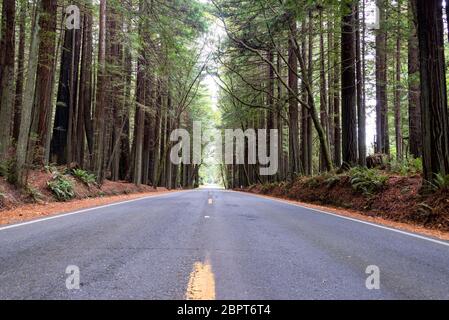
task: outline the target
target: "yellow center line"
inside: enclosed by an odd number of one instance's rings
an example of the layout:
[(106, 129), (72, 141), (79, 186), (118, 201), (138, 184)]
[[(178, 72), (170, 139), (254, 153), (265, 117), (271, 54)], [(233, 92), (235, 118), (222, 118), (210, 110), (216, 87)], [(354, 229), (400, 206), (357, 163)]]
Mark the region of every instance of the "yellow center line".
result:
[(215, 300), (215, 281), (214, 276), (211, 265), (208, 259), (204, 263), (200, 262), (195, 262), (193, 269), (190, 275), (186, 296), (186, 300)]

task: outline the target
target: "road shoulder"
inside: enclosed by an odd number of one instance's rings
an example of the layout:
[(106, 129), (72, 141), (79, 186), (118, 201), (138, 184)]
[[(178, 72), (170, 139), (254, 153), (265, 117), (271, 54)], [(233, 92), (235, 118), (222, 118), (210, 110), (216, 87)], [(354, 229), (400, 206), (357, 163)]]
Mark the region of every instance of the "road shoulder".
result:
[(157, 196), (175, 192), (164, 189), (154, 190), (155, 191), (130, 194), (126, 194), (93, 198), (74, 200), (66, 202), (35, 203), (22, 205), (16, 208), (8, 210), (0, 211), (0, 226), (2, 226), (25, 222), (36, 219), (49, 217), (76, 211), (93, 208), (100, 206), (108, 205), (132, 200), (136, 200), (151, 196)]
[(256, 194), (251, 192), (239, 191), (236, 190), (235, 192), (262, 198), (269, 199), (282, 202), (315, 210), (318, 214), (322, 211), (341, 216), (353, 219), (355, 219), (383, 226), (396, 229), (401, 231), (413, 233), (446, 241), (449, 241), (449, 232), (440, 231), (402, 222), (397, 222), (374, 216), (370, 216), (354, 210), (344, 209), (307, 203), (269, 195)]

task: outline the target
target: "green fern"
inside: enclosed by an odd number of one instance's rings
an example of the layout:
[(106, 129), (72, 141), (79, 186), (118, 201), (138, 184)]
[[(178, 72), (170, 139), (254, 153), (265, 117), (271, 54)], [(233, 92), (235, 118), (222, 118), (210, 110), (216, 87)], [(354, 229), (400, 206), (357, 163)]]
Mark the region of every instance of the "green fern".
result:
[(432, 183), (431, 181), (431, 186), (434, 191), (445, 190), (449, 190), (449, 175), (444, 175), (440, 173), (436, 174), (434, 179)]
[(48, 187), (52, 192), (58, 201), (67, 201), (72, 199), (76, 196), (75, 195), (74, 189), (72, 183), (68, 178), (63, 175), (56, 173), (51, 181), (48, 181), (47, 184)]
[(87, 172), (87, 171), (80, 169), (73, 169), (71, 173), (74, 177), (83, 183), (87, 186), (94, 185), (96, 182), (96, 176)]
[(379, 171), (375, 169), (359, 168), (355, 168), (350, 171), (350, 182), (354, 190), (365, 195), (369, 196), (375, 194), (379, 192), (384, 188), (387, 181), (388, 177), (379, 173)]

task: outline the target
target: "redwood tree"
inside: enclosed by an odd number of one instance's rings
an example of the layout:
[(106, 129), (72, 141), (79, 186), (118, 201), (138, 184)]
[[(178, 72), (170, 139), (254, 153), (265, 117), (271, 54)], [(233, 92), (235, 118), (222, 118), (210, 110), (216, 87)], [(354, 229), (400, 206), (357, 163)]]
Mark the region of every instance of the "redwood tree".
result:
[(342, 81), (341, 85), (342, 97), (342, 124), (343, 162), (351, 166), (357, 163), (357, 124), (356, 101), (356, 77), (355, 36), (355, 11), (354, 2), (349, 2), (343, 6), (341, 51), (342, 50), (341, 57), (342, 73), (341, 77)]
[(427, 0), (425, 1), (417, 1), (416, 6), (417, 10), (419, 49), (420, 53), (421, 87), (422, 127), (423, 147), (423, 154), (424, 176), (427, 181), (433, 180), (435, 174), (441, 174), (445, 175), (449, 174), (449, 132), (447, 102), (446, 75), (445, 68), (443, 19), (442, 12), (442, 2), (439, 0)]
[(14, 67), (15, 45), (15, 0), (4, 0), (2, 8), (1, 34), (0, 51), (0, 136), (0, 158), (4, 158), (11, 144), (11, 126), (14, 104)]

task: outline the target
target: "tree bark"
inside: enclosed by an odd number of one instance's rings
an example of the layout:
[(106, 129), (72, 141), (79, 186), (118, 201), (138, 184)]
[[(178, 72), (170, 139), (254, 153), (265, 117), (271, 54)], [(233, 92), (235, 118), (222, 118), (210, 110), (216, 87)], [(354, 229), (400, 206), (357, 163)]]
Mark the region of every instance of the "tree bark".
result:
[[(327, 83), (325, 65), (325, 54), (324, 35), (323, 16), (323, 12), (321, 9), (319, 14), (320, 30), (320, 117), (321, 125), (326, 135), (327, 141), (329, 141), (328, 112), (327, 87)], [(326, 165), (324, 155), (325, 150), (321, 146), (320, 151), (320, 171), (322, 172), (326, 171)], [(331, 146), (327, 146), (328, 149)]]
[[(355, 16), (356, 22), (356, 67), (357, 109), (358, 131), (358, 164), (361, 166), (366, 166), (366, 117), (365, 94), (364, 82), (365, 70), (364, 66), (365, 52), (365, 18), (362, 22), (363, 33), (359, 32), (361, 28), (360, 23), (360, 13), (359, 6), (357, 3)], [(364, 18), (364, 4), (362, 8)], [(362, 49), (361, 41), (364, 44)]]
[(103, 161), (104, 135), (104, 130), (105, 124), (104, 120), (105, 100), (105, 85), (106, 79), (105, 79), (106, 39), (106, 0), (100, 0), (99, 29), (98, 69), (97, 80), (97, 92), (95, 112), (94, 141), (94, 168), (98, 183), (102, 183), (104, 178)]
[(385, 23), (385, 0), (377, 0), (377, 5), (380, 12), (379, 20), (380, 24), (380, 28), (376, 34), (376, 128), (377, 132), (376, 137), (376, 153), (390, 154), (389, 136), (388, 115), (387, 88), (387, 57), (386, 53), (387, 47), (387, 37)]
[(449, 174), (449, 132), (447, 102), (446, 75), (445, 68), (443, 20), (442, 13), (442, 2), (438, 0), (428, 0), (426, 1), (417, 1), (418, 33), (420, 57), (421, 83), (421, 91), (423, 154), (424, 175), (425, 181), (431, 181), (435, 178), (435, 174), (441, 174), (445, 175)]
[(57, 0), (42, 0), (42, 14), (40, 18), (40, 33), (39, 35), (40, 41), (36, 86), (36, 95), (35, 100), (32, 130), (36, 132), (37, 136), (36, 145), (38, 149), (37, 153), (38, 157), (37, 161), (42, 164), (45, 162), (45, 150), (47, 143), (50, 121), (53, 109), (52, 104), (52, 96), (54, 80), (55, 49), (56, 43), (56, 34)]
[(289, 171), (289, 178), (292, 178), (296, 175), (301, 173), (299, 161), (300, 157), (299, 152), (299, 126), (298, 103), (296, 95), (298, 95), (298, 77), (295, 71), (298, 70), (298, 61), (294, 49), (295, 44), (293, 39), (297, 37), (297, 25), (296, 18), (293, 14), (289, 22), (291, 33), (289, 41), (289, 51), (288, 49), (289, 57), (288, 62), (290, 66), (288, 74), (288, 83), (293, 92), (289, 92), (289, 162), (290, 166)]
[(402, 125), (401, 102), (401, 89), (402, 91), (401, 82), (401, 32), (400, 22), (401, 20), (401, 2), (402, 1), (398, 0), (398, 9), (396, 37), (396, 73), (394, 98), (395, 118), (395, 129), (396, 151), (396, 157), (399, 162), (403, 159), (403, 142)]
[(16, 166), (17, 170), (17, 184), (22, 187), (26, 186), (27, 180), (26, 178), (27, 150), (29, 143), (30, 131), (32, 119), (32, 112), (34, 99), (36, 75), (38, 61), (39, 35), (39, 2), (37, 0), (36, 7), (37, 12), (33, 24), (29, 56), (29, 61), (27, 71), (27, 79), (24, 91), (24, 97), (21, 115), (21, 125), (17, 144), (16, 157), (17, 162)]
[(14, 116), (13, 127), (13, 139), (17, 142), (19, 134), (20, 129), (20, 125), (21, 111), (23, 99), (24, 73), (25, 51), (26, 13), (27, 15), (26, 5), (23, 1), (20, 6), (19, 23), (19, 42), (18, 46), (17, 69), (16, 75), (17, 73), (15, 96)]
[(410, 34), (408, 42), (408, 73), (409, 97), (408, 101), (409, 115), (409, 143), (410, 153), (416, 158), (422, 157), (422, 141), (421, 118), (420, 91), (420, 79), (419, 46), (417, 31), (416, 0), (409, 0), (409, 24)]
[(0, 140), (0, 160), (6, 157), (11, 145), (11, 126), (14, 104), (14, 68), (15, 46), (15, 0), (4, 0), (2, 8), (0, 55)]
[(341, 59), (342, 69), (342, 124), (343, 162), (349, 166), (354, 166), (357, 162), (357, 131), (356, 96), (356, 75), (355, 38), (355, 17), (354, 2), (345, 5), (342, 21), (342, 55)]
[(52, 161), (60, 165), (73, 161), (73, 131), (74, 117), (77, 106), (77, 93), (78, 73), (80, 50), (80, 30), (72, 29), (73, 30), (66, 29), (65, 36), (61, 59), (61, 71), (58, 89), (56, 110), (51, 148)]

